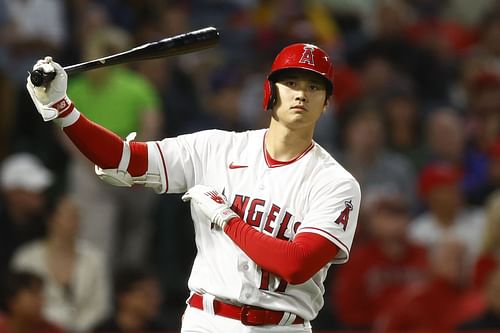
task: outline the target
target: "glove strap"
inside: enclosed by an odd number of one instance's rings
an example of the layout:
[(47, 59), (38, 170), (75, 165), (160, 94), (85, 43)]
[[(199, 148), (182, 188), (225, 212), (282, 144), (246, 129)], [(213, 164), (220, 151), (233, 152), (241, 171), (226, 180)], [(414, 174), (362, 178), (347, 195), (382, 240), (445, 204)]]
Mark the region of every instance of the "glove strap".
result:
[(50, 106), (58, 111), (58, 118), (63, 118), (73, 111), (74, 107), (74, 105), (70, 99), (66, 96), (65, 97), (58, 101), (54, 103)]
[(227, 207), (221, 211), (216, 214), (215, 215), (212, 219), (212, 222), (217, 225), (218, 225), (223, 231), (227, 222), (236, 217), (239, 217), (234, 211)]

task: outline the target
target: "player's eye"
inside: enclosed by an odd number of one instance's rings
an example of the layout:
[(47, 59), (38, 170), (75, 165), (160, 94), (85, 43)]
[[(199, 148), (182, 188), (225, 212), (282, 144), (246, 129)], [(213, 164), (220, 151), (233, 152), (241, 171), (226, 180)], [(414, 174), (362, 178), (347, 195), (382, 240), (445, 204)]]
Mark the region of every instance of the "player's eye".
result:
[(291, 87), (295, 87), (297, 86), (297, 82), (295, 80), (289, 79), (290, 80), (286, 80), (285, 83), (287, 86)]
[(324, 87), (321, 84), (317, 83), (312, 83), (309, 85), (309, 89), (312, 91), (318, 91), (322, 89)]

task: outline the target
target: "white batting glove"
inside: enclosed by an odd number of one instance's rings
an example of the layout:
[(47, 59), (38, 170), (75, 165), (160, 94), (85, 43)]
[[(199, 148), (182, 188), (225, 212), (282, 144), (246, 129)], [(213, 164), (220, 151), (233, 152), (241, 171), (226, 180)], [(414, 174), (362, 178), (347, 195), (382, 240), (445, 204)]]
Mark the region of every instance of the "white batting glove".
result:
[(27, 79), (27, 89), (38, 111), (44, 120), (47, 121), (66, 116), (73, 108), (72, 102), (68, 97), (66, 92), (67, 88), (67, 74), (59, 64), (53, 61), (51, 57), (46, 57), (38, 61), (33, 67), (33, 70), (40, 69), (47, 73), (55, 71), (56, 75), (52, 81), (46, 85), (38, 87), (34, 86), (31, 81), (29, 75)]
[(210, 221), (218, 226), (223, 230), (227, 222), (233, 218), (239, 216), (232, 210), (231, 210), (226, 198), (221, 194), (212, 188), (204, 185), (196, 185), (190, 189), (182, 196), (182, 200), (186, 202), (190, 200), (192, 204), (197, 207), (208, 217)]

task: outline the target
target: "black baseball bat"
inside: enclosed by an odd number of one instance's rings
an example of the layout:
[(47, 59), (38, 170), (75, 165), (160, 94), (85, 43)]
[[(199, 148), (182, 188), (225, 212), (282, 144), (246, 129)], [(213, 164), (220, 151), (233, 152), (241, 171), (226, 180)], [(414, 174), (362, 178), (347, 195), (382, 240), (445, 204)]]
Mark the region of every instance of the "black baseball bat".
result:
[[(63, 67), (68, 75), (94, 69), (120, 64), (138, 61), (174, 56), (198, 51), (212, 47), (219, 41), (219, 33), (217, 29), (213, 27), (208, 27), (202, 29), (170, 37), (165, 38), (161, 40), (144, 44), (123, 52), (111, 55), (101, 58), (85, 62)], [(30, 79), (34, 86), (41, 86), (53, 80), (55, 76), (55, 72), (45, 72), (40, 69), (30, 72)]]

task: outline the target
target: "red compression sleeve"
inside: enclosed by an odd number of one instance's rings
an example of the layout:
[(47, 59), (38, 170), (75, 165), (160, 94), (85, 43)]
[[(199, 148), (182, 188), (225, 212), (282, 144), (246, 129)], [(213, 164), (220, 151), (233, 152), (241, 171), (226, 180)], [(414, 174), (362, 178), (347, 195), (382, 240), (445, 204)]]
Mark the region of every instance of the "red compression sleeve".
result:
[(256, 230), (244, 222), (241, 218), (237, 217), (229, 221), (224, 230), (229, 237), (258, 265), (264, 269), (277, 275), (292, 284), (299, 284), (305, 282), (316, 273), (331, 260), (335, 257), (338, 249), (335, 245), (325, 238), (319, 235), (311, 233), (299, 233), (291, 242), (275, 238), (260, 232)]
[[(66, 134), (80, 151), (90, 160), (97, 165), (104, 169), (111, 168), (117, 168), (122, 156), (123, 144), (123, 140), (116, 134), (97, 124), (90, 121), (81, 113), (79, 119), (73, 124), (63, 129)], [(147, 172), (148, 158), (147, 147), (146, 143), (140, 142), (130, 142), (131, 155), (128, 170), (132, 176), (140, 176)]]
[(145, 174), (147, 170), (148, 166), (148, 148), (146, 143), (142, 142), (135, 142), (130, 142), (131, 155), (129, 165), (127, 169), (132, 176), (141, 176)]

